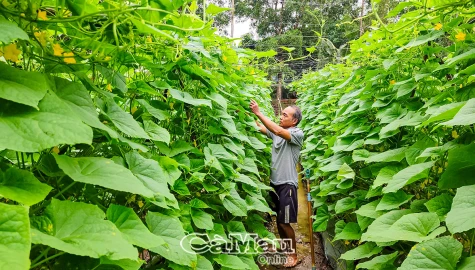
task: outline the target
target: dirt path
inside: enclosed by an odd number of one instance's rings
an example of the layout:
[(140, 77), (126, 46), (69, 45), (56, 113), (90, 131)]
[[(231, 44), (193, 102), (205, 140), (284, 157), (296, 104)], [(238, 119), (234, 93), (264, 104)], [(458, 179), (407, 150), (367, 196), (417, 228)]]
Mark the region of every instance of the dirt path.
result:
[[(312, 269), (310, 235), (308, 215), (307, 196), (307, 192), (306, 185), (299, 179), (298, 198), (298, 213), (297, 224), (292, 224), (296, 234), (298, 260), (301, 262), (297, 266), (289, 269)], [(316, 269), (321, 270), (328, 270), (332, 269), (327, 263), (320, 241), (321, 237), (316, 233), (312, 233), (314, 240), (314, 245)], [(272, 221), (268, 225), (269, 230), (275, 234), (278, 238), (278, 232), (276, 224), (275, 217), (272, 217)], [(264, 270), (285, 269), (282, 265), (261, 265), (260, 269)], [(273, 256), (279, 256), (278, 254)]]

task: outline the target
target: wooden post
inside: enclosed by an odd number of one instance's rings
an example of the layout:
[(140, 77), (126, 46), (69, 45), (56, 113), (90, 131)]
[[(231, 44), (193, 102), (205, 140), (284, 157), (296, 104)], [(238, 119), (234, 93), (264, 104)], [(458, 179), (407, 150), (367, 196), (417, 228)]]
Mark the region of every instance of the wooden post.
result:
[(361, 8), (360, 21), (360, 36), (362, 36), (364, 34), (363, 19), (365, 7), (365, 0), (361, 0), (362, 2)]
[(234, 8), (235, 10), (234, 0), (231, 0), (231, 38), (235, 37), (234, 36)]
[(206, 0), (203, 0), (203, 20), (206, 24)]
[(279, 116), (282, 110), (281, 100), (282, 96), (282, 72), (279, 72), (278, 75), (278, 84), (277, 88), (276, 95), (277, 102), (279, 107), (278, 108), (278, 112)]

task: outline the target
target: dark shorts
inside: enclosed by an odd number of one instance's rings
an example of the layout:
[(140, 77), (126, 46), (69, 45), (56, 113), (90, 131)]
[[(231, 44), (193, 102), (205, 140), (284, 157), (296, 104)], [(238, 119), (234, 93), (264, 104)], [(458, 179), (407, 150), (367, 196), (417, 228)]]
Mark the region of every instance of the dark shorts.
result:
[(271, 209), (277, 213), (277, 223), (296, 223), (297, 221), (298, 202), (297, 197), (297, 189), (295, 185), (289, 184), (275, 185), (271, 183), (270, 186), (274, 188), (275, 192), (270, 190), (270, 194), (274, 207)]

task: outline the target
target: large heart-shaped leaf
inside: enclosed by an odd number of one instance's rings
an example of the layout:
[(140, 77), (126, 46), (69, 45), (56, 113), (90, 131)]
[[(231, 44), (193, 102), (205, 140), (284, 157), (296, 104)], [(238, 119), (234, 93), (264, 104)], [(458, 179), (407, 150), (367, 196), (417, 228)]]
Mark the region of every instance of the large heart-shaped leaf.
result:
[(462, 253), (463, 248), (462, 244), (450, 236), (446, 236), (426, 241), (416, 245), (413, 247), (399, 269), (403, 270), (429, 269), (434, 269), (447, 270), (456, 269), (456, 265)]
[(185, 232), (179, 219), (176, 217), (169, 216), (161, 213), (148, 212), (146, 219), (147, 224), (151, 232), (161, 237), (166, 242), (166, 246), (159, 246), (149, 249), (154, 252), (155, 252), (169, 260), (181, 265), (190, 266), (198, 260), (190, 245), (190, 239), (185, 237)]
[(29, 260), (31, 244), (30, 239), (30, 223), (28, 215), (28, 208), (17, 205), (8, 205), (0, 202), (0, 269), (22, 270), (29, 269), (30, 265), (30, 260)]
[(392, 177), (391, 181), (389, 182), (387, 186), (383, 188), (383, 193), (395, 192), (397, 191), (406, 185), (410, 184), (416, 181), (427, 177), (429, 173), (430, 169), (436, 163), (432, 161), (424, 163), (412, 165), (400, 171)]
[(35, 152), (39, 151), (62, 144), (77, 144), (79, 143), (92, 144), (92, 129), (83, 123), (71, 109), (59, 98), (52, 92), (48, 92), (38, 105), (39, 110), (27, 106), (0, 100), (0, 134), (0, 148), (26, 152)]
[[(0, 63), (0, 98), (27, 105), (38, 109), (38, 103), (45, 95), (49, 88), (45, 75), (40, 73), (23, 71), (9, 66), (3, 63)], [(0, 19), (0, 33), (3, 32), (5, 26), (10, 26), (9, 28), (17, 27), (16, 25), (12, 26), (13, 23), (4, 21)], [(6, 37), (0, 34), (0, 39), (4, 39)]]
[(4, 172), (0, 171), (0, 196), (25, 204), (30, 206), (39, 202), (43, 200), (48, 194), (52, 188), (46, 184), (42, 183), (30, 172), (13, 167), (12, 167)]
[(470, 186), (465, 186), (457, 189), (457, 192), (453, 200), (452, 206), (446, 217), (446, 223), (449, 230), (452, 234), (463, 232), (475, 228), (475, 200), (474, 202), (473, 197), (475, 190), (475, 184)]
[(45, 217), (50, 222), (47, 227), (46, 231), (35, 228), (31, 229), (32, 243), (46, 245), (72, 254), (97, 258), (104, 256), (113, 260), (126, 259), (137, 260), (137, 251), (128, 241), (123, 238), (121, 233), (112, 222), (104, 220), (105, 214), (97, 206), (80, 202), (60, 201), (54, 198), (50, 205), (46, 208)]
[(95, 185), (97, 185), (116, 190), (138, 194), (148, 197), (152, 197), (154, 193), (150, 189), (146, 188), (142, 182), (133, 175), (131, 171), (122, 166), (116, 164), (111, 160), (100, 157), (89, 157), (73, 158), (63, 155), (54, 155), (59, 167), (70, 177), (75, 181)]
[(443, 189), (458, 188), (463, 186), (475, 184), (475, 178), (473, 177), (475, 174), (475, 161), (472, 157), (475, 150), (475, 144), (471, 144), (466, 146), (461, 147), (450, 150), (448, 156), (448, 166), (442, 175), (438, 183), (438, 186)]
[(380, 253), (383, 249), (382, 247), (378, 247), (375, 243), (369, 242), (368, 242), (353, 249), (346, 252), (340, 256), (340, 259), (349, 260), (357, 260), (370, 257), (373, 255)]
[(147, 249), (150, 248), (165, 244), (164, 240), (160, 237), (150, 232), (146, 226), (142, 222), (133, 209), (126, 207), (118, 205), (112, 204), (107, 210), (107, 219), (114, 223), (123, 235), (124, 238), (134, 245)]

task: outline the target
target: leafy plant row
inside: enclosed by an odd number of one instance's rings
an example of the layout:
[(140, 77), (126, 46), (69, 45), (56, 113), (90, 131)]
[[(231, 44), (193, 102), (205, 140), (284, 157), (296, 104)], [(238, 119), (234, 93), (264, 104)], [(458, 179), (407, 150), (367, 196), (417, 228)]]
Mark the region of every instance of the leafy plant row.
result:
[[(254, 61), (269, 54), (234, 48), (232, 41), (215, 34), (211, 21), (204, 21), (195, 13), (199, 7), (195, 0), (111, 1), (68, 0), (64, 1), (5, 1), (0, 4), (0, 159), (0, 269), (136, 269), (143, 267), (154, 269), (211, 269), (216, 268), (257, 269), (253, 255), (220, 253), (223, 242), (216, 243), (215, 250), (199, 253), (191, 252), (191, 244), (204, 245), (207, 238), (181, 241), (187, 234), (202, 233), (229, 243), (239, 241), (238, 249), (246, 246), (248, 239), (228, 239), (229, 234), (257, 233), (260, 238), (275, 238), (264, 228), (262, 213), (271, 212), (262, 193), (269, 188), (262, 179), (270, 171), (267, 159), (269, 149), (247, 110), (250, 98), (257, 99), (270, 116), (270, 90), (260, 71), (252, 65)], [(208, 17), (226, 9), (211, 5), (200, 8)]]
[[(334, 236), (333, 241), (343, 241), (349, 250), (339, 257), (341, 263), (352, 269), (474, 269), (475, 203), (475, 162), (473, 155), (475, 148), (475, 102), (474, 81), (475, 53), (473, 16), (475, 9), (472, 1), (454, 1), (432, 0), (402, 2), (384, 18), (377, 17), (370, 31), (351, 43), (351, 53), (340, 63), (332, 64), (317, 72), (310, 73), (292, 86), (300, 92), (300, 102), (304, 115), (302, 126), (307, 138), (302, 152), (304, 167), (311, 170), (311, 179), (314, 183), (311, 194), (316, 212), (313, 230), (319, 232), (328, 230)], [(377, 9), (379, 1), (372, 1), (373, 8)], [(382, 19), (393, 22), (385, 25)]]

